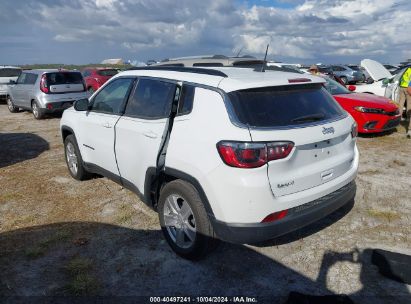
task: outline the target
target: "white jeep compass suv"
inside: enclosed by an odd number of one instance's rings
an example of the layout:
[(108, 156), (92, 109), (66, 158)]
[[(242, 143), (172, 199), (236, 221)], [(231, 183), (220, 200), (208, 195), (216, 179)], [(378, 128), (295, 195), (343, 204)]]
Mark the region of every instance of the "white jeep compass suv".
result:
[(356, 188), (354, 181), (357, 173), (359, 155), (356, 145), (356, 126), (354, 121), (335, 101), (323, 86), (324, 79), (313, 76), (282, 72), (261, 72), (250, 69), (218, 68), (144, 67), (122, 72), (115, 76), (89, 98), (76, 101), (73, 107), (64, 112), (61, 122), (61, 131), (64, 142), (66, 159), (70, 174), (76, 179), (83, 180), (95, 173), (108, 177), (134, 192), (147, 204), (158, 212), (162, 230), (168, 243), (177, 254), (190, 259), (200, 258), (213, 248), (218, 239), (235, 243), (254, 243), (274, 238), (307, 225), (326, 216), (354, 199)]

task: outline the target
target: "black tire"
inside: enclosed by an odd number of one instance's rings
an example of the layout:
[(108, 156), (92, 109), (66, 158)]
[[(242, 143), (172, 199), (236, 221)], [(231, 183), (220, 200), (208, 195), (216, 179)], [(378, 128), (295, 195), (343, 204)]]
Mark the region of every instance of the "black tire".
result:
[(8, 109), (11, 113), (15, 113), (19, 112), (19, 108), (14, 106), (14, 105), (10, 96), (7, 96), (7, 102), (6, 100), (8, 108)]
[[(74, 179), (79, 180), (85, 180), (90, 179), (92, 175), (84, 168), (83, 161), (78, 147), (77, 142), (74, 135), (69, 135), (65, 138), (64, 143), (64, 148), (66, 164), (70, 174)], [(75, 171), (70, 168), (69, 160), (68, 153), (69, 155), (68, 148), (69, 144), (74, 149), (70, 149), (75, 155), (77, 159), (77, 170)]]
[[(166, 240), (175, 253), (184, 258), (191, 260), (198, 260), (204, 257), (218, 245), (218, 241), (215, 236), (213, 229), (199, 194), (195, 187), (191, 184), (182, 180), (175, 180), (166, 184), (161, 190), (158, 207), (158, 213), (162, 231)], [(193, 243), (190, 247), (184, 248), (178, 245), (176, 241), (173, 240), (171, 235), (165, 224), (164, 213), (166, 200), (172, 195), (176, 195), (183, 198), (185, 202), (187, 202), (191, 209), (195, 222), (196, 233)]]
[(341, 80), (345, 85), (348, 84), (348, 80), (347, 77), (343, 76), (340, 77)]
[(39, 107), (38, 103), (34, 100), (31, 103), (32, 113), (35, 119), (39, 120), (43, 119), (45, 115), (44, 110)]

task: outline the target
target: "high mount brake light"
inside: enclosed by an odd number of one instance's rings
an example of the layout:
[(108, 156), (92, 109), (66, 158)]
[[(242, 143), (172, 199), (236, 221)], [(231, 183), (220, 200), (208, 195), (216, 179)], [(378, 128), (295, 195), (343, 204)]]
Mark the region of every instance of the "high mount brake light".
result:
[(305, 78), (296, 78), (292, 79), (288, 79), (288, 82), (291, 83), (302, 83), (311, 82), (311, 79)]
[(272, 142), (264, 143), (242, 142), (222, 141), (217, 144), (218, 151), (222, 159), (228, 166), (240, 168), (255, 168), (260, 167), (271, 161), (285, 158), (290, 154), (295, 144), (291, 142)]
[(49, 93), (49, 90), (47, 86), (47, 81), (46, 74), (43, 74), (40, 81), (40, 90), (44, 93)]

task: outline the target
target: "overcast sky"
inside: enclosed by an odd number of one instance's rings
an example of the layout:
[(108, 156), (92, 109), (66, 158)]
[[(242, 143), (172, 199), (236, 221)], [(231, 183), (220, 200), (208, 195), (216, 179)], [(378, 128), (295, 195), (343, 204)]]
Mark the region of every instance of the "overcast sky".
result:
[(239, 52), (262, 57), (267, 43), (270, 43), (269, 59), (281, 61), (308, 63), (355, 63), (367, 57), (386, 63), (397, 63), (411, 57), (411, 0), (405, 0), (236, 0), (7, 0), (0, 0), (0, 64), (53, 63), (73, 63), (78, 64), (97, 63), (107, 58), (135, 59), (142, 61), (194, 55), (211, 54), (235, 55)]

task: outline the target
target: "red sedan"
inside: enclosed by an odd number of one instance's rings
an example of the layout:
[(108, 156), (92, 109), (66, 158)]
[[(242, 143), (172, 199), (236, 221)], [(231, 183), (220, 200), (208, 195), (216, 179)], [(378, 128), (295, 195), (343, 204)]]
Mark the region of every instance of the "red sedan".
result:
[(86, 83), (87, 89), (90, 93), (91, 94), (93, 93), (99, 88), (108, 80), (113, 76), (117, 74), (119, 72), (115, 69), (111, 68), (85, 68), (82, 72), (82, 74)]
[(326, 80), (325, 88), (329, 91), (341, 106), (345, 110), (354, 118), (358, 125), (358, 133), (376, 133), (386, 131), (395, 128), (400, 124), (401, 118), (400, 112), (397, 106), (394, 102), (387, 98), (365, 93), (354, 93), (355, 86), (349, 86), (348, 89), (335, 81), (328, 78), (329, 77), (324, 77)]

